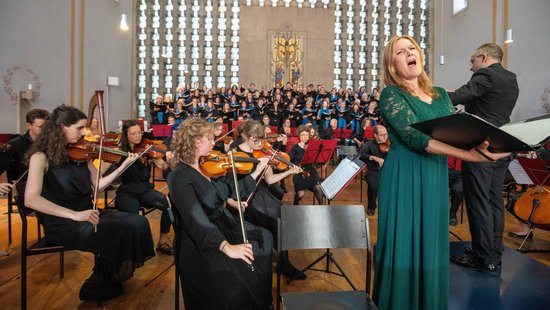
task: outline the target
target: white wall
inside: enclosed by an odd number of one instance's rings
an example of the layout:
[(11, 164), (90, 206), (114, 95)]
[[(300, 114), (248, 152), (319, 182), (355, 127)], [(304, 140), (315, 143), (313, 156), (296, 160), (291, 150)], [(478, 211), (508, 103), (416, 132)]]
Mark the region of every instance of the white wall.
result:
[[(76, 0), (51, 0), (47, 1), (33, 0), (0, 0), (0, 74), (3, 78), (8, 75), (7, 69), (21, 65), (21, 70), (14, 70), (11, 87), (15, 93), (25, 89), (29, 83), (36, 84), (28, 70), (32, 71), (40, 83), (39, 97), (33, 101), (32, 106), (50, 111), (60, 104), (73, 105), (87, 112), (89, 100), (96, 89), (107, 90), (106, 82), (109, 75), (120, 77), (120, 86), (110, 88), (104, 99), (109, 117), (108, 130), (116, 129), (116, 120), (123, 118), (129, 118), (133, 115), (132, 108), (133, 104), (131, 71), (132, 55), (132, 31), (124, 32), (118, 28), (122, 6), (111, 0), (80, 1)], [(11, 101), (4, 88), (5, 83), (2, 78), (0, 92), (0, 132), (18, 132), (18, 104)], [(75, 14), (74, 27), (74, 42), (71, 46), (71, 14), (73, 5)], [(74, 96), (70, 99), (71, 79), (71, 64), (74, 69)], [(83, 50), (81, 46), (81, 24), (84, 26)], [(71, 47), (74, 51), (74, 61), (71, 63)], [(82, 8), (85, 14), (82, 20)], [(132, 15), (129, 11), (129, 21)]]
[[(455, 89), (466, 83), (472, 74), (469, 70), (468, 61), (474, 49), (483, 44), (492, 41), (493, 25), (493, 15), (496, 21), (496, 43), (502, 47), (505, 35), (504, 20), (504, 0), (496, 0), (497, 7), (493, 12), (493, 1), (468, 1), (469, 8), (453, 17), (451, 13), (451, 1), (445, 0), (434, 0), (434, 27), (435, 31), (434, 50), (435, 59), (434, 66), (434, 84), (450, 89)], [(507, 55), (508, 69), (517, 74), (520, 92), (516, 107), (512, 114), (512, 121), (523, 119), (549, 113), (541, 105), (545, 88), (550, 89), (550, 62), (547, 55), (550, 48), (550, 19), (547, 15), (550, 11), (550, 1), (544, 0), (531, 0), (527, 1), (509, 0), (508, 16), (509, 20), (509, 27), (513, 29), (514, 42), (507, 46), (508, 51)], [(439, 65), (439, 56), (442, 52), (445, 56), (445, 65)]]

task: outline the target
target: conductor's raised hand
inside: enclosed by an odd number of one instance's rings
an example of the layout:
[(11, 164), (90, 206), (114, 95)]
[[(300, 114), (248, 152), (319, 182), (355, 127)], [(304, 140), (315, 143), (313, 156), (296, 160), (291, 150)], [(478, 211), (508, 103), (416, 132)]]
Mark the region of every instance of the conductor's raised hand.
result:
[(472, 162), (489, 162), (494, 161), (510, 156), (510, 152), (500, 153), (493, 153), (488, 150), (488, 148), (490, 144), (486, 139), (483, 143), (478, 146), (473, 148), (470, 150), (470, 154), (473, 158)]
[(223, 252), (229, 257), (235, 259), (241, 259), (247, 263), (247, 264), (251, 264), (254, 260), (252, 248), (252, 244), (242, 244), (234, 245), (228, 244), (223, 248)]

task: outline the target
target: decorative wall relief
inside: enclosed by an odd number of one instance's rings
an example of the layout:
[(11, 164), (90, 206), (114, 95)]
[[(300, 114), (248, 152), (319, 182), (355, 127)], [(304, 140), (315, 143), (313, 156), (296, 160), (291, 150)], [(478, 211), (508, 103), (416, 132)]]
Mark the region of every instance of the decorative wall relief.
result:
[(304, 61), (303, 62), (304, 35), (297, 33), (291, 25), (287, 21), (271, 35), (272, 59), (271, 57), (272, 85), (277, 87), (281, 87), (288, 82), (292, 84), (296, 83), (299, 84), (303, 83)]
[[(41, 83), (38, 76), (32, 69), (18, 65), (14, 65), (6, 70), (6, 73), (3, 77), (4, 91), (8, 96), (10, 100), (13, 104), (18, 104), (19, 100), (19, 91), (26, 90), (26, 85), (31, 85), (33, 93), (33, 99), (30, 101), (33, 102), (40, 96)], [(15, 84), (17, 89), (14, 89), (14, 85)]]

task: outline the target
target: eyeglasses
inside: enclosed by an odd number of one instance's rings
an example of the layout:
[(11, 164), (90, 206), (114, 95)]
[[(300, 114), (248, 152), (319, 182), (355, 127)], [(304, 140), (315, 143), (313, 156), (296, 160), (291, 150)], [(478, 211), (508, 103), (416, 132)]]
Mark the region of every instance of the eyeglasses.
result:
[(479, 55), (474, 56), (470, 59), (468, 64), (470, 65), (474, 64), (475, 60), (478, 58), (483, 56), (483, 54), (479, 54)]
[(131, 136), (139, 136), (143, 135), (143, 132), (141, 131), (137, 131), (139, 132), (134, 132), (130, 133), (129, 131), (128, 135)]
[(259, 138), (253, 139), (254, 138), (249, 138), (249, 141), (253, 143), (253, 144), (257, 144), (262, 143), (260, 142), (264, 140), (263, 138)]

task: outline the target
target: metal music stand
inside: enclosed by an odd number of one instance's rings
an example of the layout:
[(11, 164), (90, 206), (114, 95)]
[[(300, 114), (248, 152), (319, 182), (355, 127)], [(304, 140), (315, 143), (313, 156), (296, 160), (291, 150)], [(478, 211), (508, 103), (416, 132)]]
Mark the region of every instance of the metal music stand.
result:
[[(315, 249), (327, 249), (323, 255), (301, 270), (300, 274), (308, 270), (320, 271), (344, 277), (355, 292), (363, 297), (362, 303), (369, 303), (371, 258), (370, 237), (367, 218), (365, 218), (364, 207), (360, 205), (331, 206), (327, 205), (304, 205), (299, 207), (293, 206), (282, 206), (281, 211), (281, 218), (279, 222), (279, 229), (278, 248), (284, 250)], [(366, 262), (366, 274), (365, 291), (358, 291), (340, 265), (335, 259), (329, 248), (344, 248), (367, 249)], [(353, 302), (349, 295), (345, 297), (341, 294), (351, 292), (323, 292), (313, 294), (317, 303), (325, 301), (326, 294), (333, 294), (333, 299), (328, 304), (332, 305)], [(277, 277), (277, 308), (279, 308), (280, 295), (280, 273)], [(324, 259), (326, 259), (325, 269), (317, 269), (311, 268)], [(340, 273), (329, 270), (330, 262), (334, 263)], [(299, 300), (293, 299), (300, 304), (306, 302), (307, 296)], [(368, 309), (364, 305), (362, 309)], [(294, 279), (290, 278), (287, 283)]]

